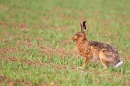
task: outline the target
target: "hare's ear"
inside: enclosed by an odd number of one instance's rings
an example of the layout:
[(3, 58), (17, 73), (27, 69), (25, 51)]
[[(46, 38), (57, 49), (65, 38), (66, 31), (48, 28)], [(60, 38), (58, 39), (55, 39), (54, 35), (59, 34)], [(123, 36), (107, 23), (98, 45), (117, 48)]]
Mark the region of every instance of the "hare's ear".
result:
[(82, 22), (84, 23), (80, 23), (81, 28), (81, 32), (85, 32), (86, 30), (86, 24), (85, 26), (86, 21)]
[(86, 21), (83, 22), (83, 28), (85, 32), (86, 30), (86, 24), (85, 26)]
[(80, 23), (81, 28), (81, 32), (84, 32), (82, 23)]

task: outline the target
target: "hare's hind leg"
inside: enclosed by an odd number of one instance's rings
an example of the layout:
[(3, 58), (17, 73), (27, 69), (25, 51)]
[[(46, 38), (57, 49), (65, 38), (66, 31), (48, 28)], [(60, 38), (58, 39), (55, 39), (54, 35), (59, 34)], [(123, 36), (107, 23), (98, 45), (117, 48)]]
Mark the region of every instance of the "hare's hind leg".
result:
[(101, 54), (100, 52), (99, 57), (104, 67), (104, 69), (108, 69), (108, 68), (107, 64), (105, 60), (106, 56), (102, 53)]
[(108, 69), (108, 65), (107, 67), (105, 60), (104, 62), (104, 59), (101, 59), (101, 61), (104, 67), (104, 69)]

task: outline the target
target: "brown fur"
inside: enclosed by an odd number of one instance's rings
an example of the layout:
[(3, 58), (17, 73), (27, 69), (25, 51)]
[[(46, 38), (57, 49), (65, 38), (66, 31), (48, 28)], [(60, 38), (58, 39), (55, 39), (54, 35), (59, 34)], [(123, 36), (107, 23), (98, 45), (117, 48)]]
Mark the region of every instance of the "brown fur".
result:
[(117, 51), (115, 48), (107, 44), (102, 43), (88, 40), (85, 33), (86, 27), (85, 22), (86, 24), (85, 20), (82, 25), (80, 22), (81, 28), (81, 32), (76, 33), (73, 37), (72, 39), (75, 43), (76, 41), (77, 50), (78, 48), (78, 53), (82, 56), (86, 58), (82, 66), (82, 67), (91, 59), (97, 59), (101, 60), (102, 63), (105, 69), (107, 69), (107, 67), (111, 65), (112, 66), (114, 66), (116, 64), (120, 61), (118, 52)]

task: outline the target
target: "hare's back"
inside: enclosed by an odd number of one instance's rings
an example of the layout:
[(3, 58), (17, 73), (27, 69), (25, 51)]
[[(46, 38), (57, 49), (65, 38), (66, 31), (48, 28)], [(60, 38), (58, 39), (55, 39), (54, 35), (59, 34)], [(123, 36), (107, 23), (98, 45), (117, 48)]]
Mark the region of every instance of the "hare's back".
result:
[(111, 52), (118, 53), (116, 49), (112, 46), (108, 44), (102, 43), (101, 42), (89, 41), (90, 45), (94, 47), (96, 49), (102, 50), (104, 52)]

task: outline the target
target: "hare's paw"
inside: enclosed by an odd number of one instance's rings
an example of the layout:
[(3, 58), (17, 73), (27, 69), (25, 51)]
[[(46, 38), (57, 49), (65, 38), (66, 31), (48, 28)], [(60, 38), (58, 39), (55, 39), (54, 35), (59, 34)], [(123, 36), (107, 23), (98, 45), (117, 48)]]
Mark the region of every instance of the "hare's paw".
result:
[(78, 67), (78, 69), (82, 69), (84, 67)]
[(104, 66), (103, 71), (105, 71), (109, 68), (105, 67)]
[(85, 66), (80, 66), (82, 67), (78, 67), (78, 69), (85, 69)]

